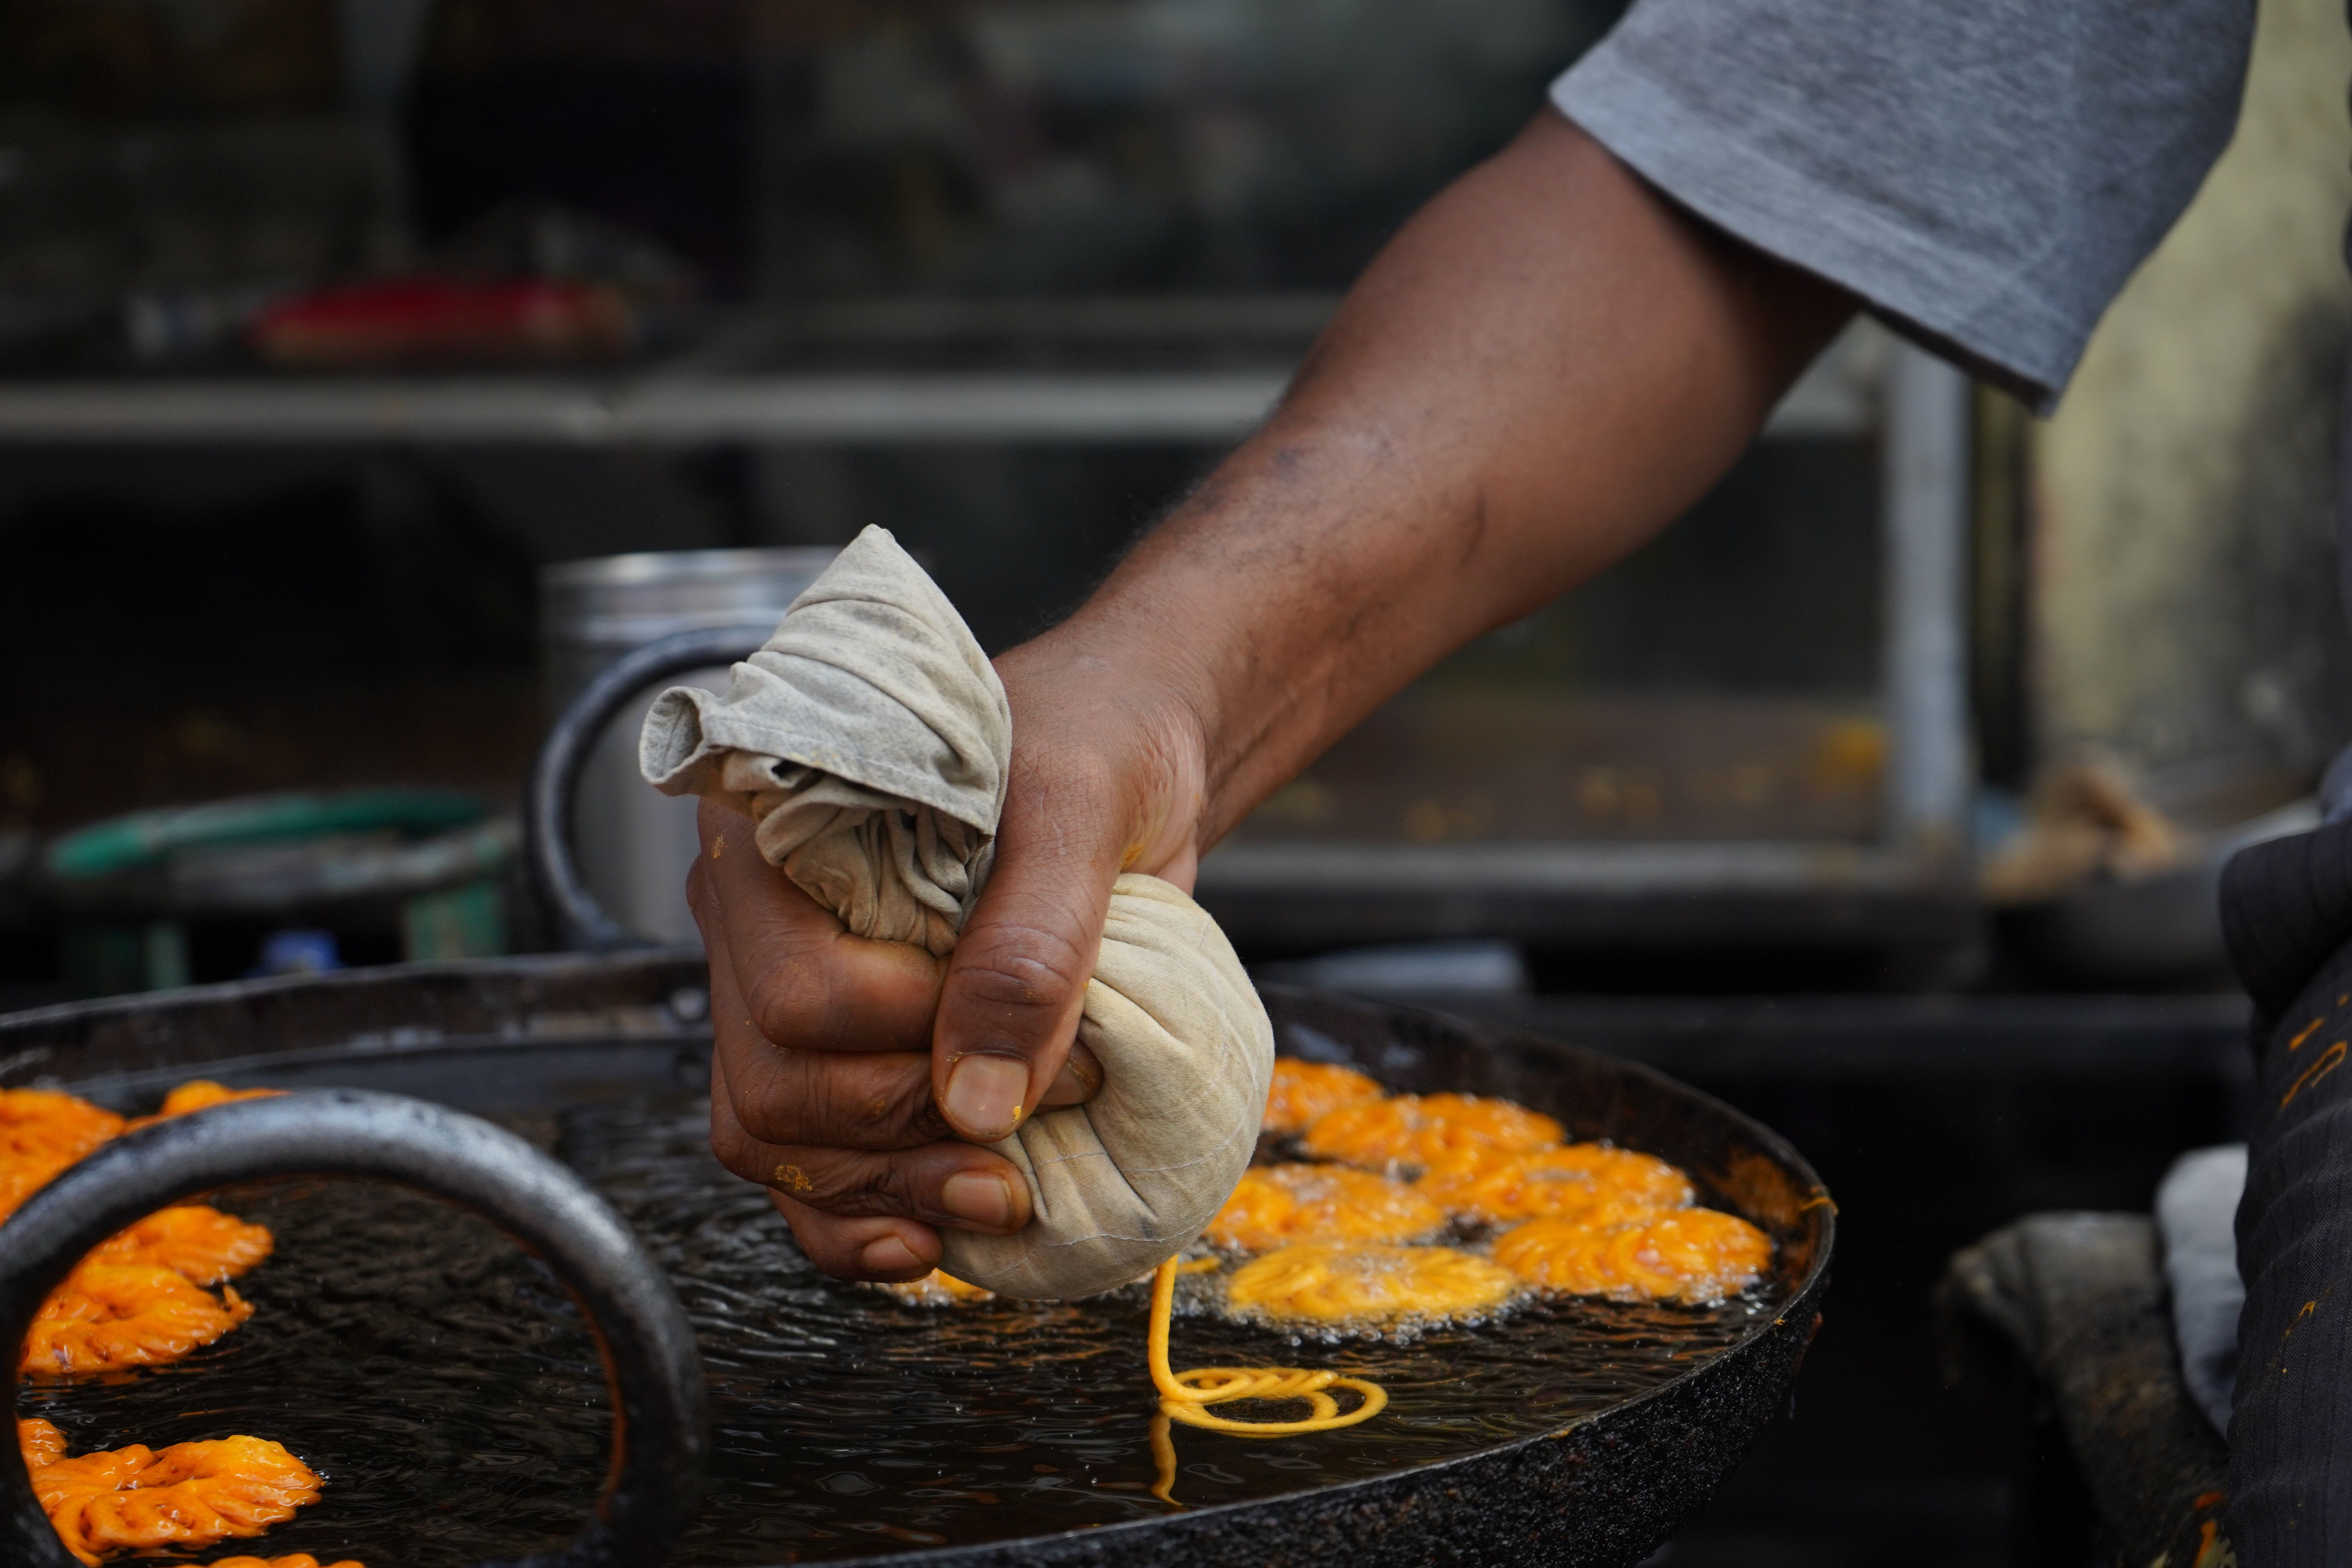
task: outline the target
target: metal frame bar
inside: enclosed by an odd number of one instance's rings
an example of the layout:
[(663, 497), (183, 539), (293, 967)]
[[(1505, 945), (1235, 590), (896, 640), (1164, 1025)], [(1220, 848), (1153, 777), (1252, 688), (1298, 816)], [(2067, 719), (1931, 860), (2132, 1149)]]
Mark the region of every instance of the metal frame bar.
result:
[[(1267, 349), (1263, 363), (1240, 368), (1111, 372), (1004, 372), (776, 373), (741, 369), (774, 348), (755, 324), (673, 361), (632, 374), (312, 375), (0, 381), (0, 445), (80, 446), (129, 443), (246, 447), (413, 442), (447, 446), (613, 444), (682, 447), (724, 443), (890, 445), (939, 442), (1237, 443), (1262, 421), (1283, 394), (1295, 367), (1286, 351)], [(1841, 346), (1809, 372), (1773, 411), (1766, 437), (1854, 435), (1872, 428), (1876, 414), (1852, 347)], [(938, 326), (931, 314), (917, 313), (901, 328)], [(1299, 312), (1295, 303), (1276, 299), (1258, 305)], [(894, 336), (883, 341), (901, 349), (919, 336)], [(875, 322), (845, 322), (871, 333)]]
[[(232, 446), (421, 442), (438, 445), (635, 445), (678, 447), (732, 442), (898, 445), (928, 442), (1237, 443), (1267, 416), (1291, 374), (1283, 369), (1139, 374), (931, 374), (659, 376), (631, 384), (519, 378), (85, 381), (0, 384), (0, 443), (71, 445), (136, 443)], [(1860, 428), (1860, 416), (1831, 392), (1790, 400), (1767, 436), (1834, 436)]]
[(1906, 343), (1898, 349), (1888, 376), (1883, 447), (1883, 524), (1885, 541), (1882, 701), (1890, 740), (1885, 788), (1886, 846), (1931, 878), (1950, 875), (1967, 858), (1973, 771), (1968, 706), (1967, 611), (1970, 383), (1961, 371)]

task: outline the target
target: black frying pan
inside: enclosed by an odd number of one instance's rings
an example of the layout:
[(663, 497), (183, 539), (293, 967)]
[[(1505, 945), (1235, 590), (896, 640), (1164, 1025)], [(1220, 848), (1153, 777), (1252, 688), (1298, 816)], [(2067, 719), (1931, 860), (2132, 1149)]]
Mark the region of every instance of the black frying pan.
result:
[[(1333, 1563), (1636, 1563), (1706, 1499), (1786, 1399), (1826, 1289), (1834, 1214), (1805, 1163), (1776, 1136), (1721, 1104), (1641, 1067), (1549, 1040), (1486, 1030), (1438, 1014), (1276, 988), (1266, 998), (1286, 1050), (1354, 1062), (1401, 1090), (1454, 1089), (1506, 1096), (1561, 1117), (1573, 1137), (1609, 1136), (1688, 1167), (1715, 1202), (1736, 1208), (1774, 1235), (1779, 1310), (1754, 1320), (1731, 1347), (1643, 1394), (1554, 1430), (1384, 1476), (1098, 1529), (877, 1559), (940, 1565), (1041, 1563), (1316, 1564)], [(0, 1086), (53, 1082), (100, 1100), (135, 1107), (194, 1074), (290, 1089), (352, 1089), (411, 1095), (478, 1114), (526, 1114), (638, 1089), (677, 1089), (707, 1075), (709, 1042), (699, 962), (678, 954), (499, 960), (239, 984), (48, 1009), (0, 1018)], [(56, 1262), (130, 1213), (183, 1191), (318, 1165), (263, 1143), (244, 1162), (220, 1154), (191, 1183), (132, 1185), (140, 1163), (128, 1145), (58, 1184), (0, 1231), (13, 1281), (20, 1228), (68, 1204), (86, 1217), (50, 1235), (41, 1268), (26, 1268), (7, 1319), (17, 1323)], [(592, 1310), (630, 1279), (573, 1279)], [(26, 1523), (19, 1509), (0, 1558), (18, 1563)], [(610, 1254), (580, 1268), (627, 1275), (644, 1266)], [(461, 1194), (531, 1240), (490, 1198)], [(659, 1560), (642, 1541), (619, 1563)]]

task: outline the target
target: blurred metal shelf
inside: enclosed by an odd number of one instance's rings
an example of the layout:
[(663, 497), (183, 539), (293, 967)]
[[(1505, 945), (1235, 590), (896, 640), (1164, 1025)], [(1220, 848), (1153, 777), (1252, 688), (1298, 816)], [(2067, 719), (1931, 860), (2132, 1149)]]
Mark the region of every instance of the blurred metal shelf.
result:
[(1114, 374), (824, 374), (651, 377), (635, 383), (490, 377), (70, 382), (0, 386), (0, 440), (20, 443), (349, 444), (403, 440), (448, 445), (635, 445), (677, 447), (730, 443), (820, 442), (892, 444), (947, 441), (1173, 442), (1231, 443), (1246, 435), (1281, 395), (1287, 371)]
[[(0, 443), (68, 445), (615, 445), (679, 447), (729, 443), (882, 445), (950, 442), (1232, 445), (1245, 437), (1277, 403), (1296, 366), (1295, 353), (1253, 355), (1262, 363), (1194, 369), (782, 371), (741, 368), (769, 344), (768, 334), (755, 333), (631, 374), (130, 376), (0, 381)], [(1861, 436), (1877, 427), (1877, 401), (1867, 346), (1826, 355), (1782, 400), (1764, 432), (1768, 438)], [(829, 321), (828, 343), (865, 342), (880, 353), (957, 324), (918, 311), (903, 320)], [(1081, 314), (1072, 319), (1096, 342), (1117, 334)]]

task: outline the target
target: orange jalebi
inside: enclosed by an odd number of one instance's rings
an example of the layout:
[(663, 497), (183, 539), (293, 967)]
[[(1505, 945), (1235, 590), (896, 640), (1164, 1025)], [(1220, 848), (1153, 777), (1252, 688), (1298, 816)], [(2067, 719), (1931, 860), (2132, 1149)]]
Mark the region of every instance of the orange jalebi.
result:
[[(268, 1559), (249, 1555), (244, 1555), (215, 1560), (205, 1568), (322, 1568), (317, 1558), (308, 1553), (296, 1553)], [(363, 1564), (355, 1560), (344, 1559), (322, 1567), (327, 1568), (364, 1568)]]
[(70, 1164), (120, 1133), (125, 1123), (121, 1116), (72, 1096), (43, 1090), (0, 1090), (0, 1219), (4, 1219)]
[(85, 1262), (43, 1304), (20, 1350), (20, 1371), (55, 1375), (76, 1375), (172, 1361), (213, 1342), (249, 1317), (253, 1309), (226, 1285), (219, 1299), (167, 1268)]
[(20, 1448), (28, 1469), (37, 1469), (64, 1457), (67, 1445), (63, 1433), (50, 1422), (38, 1418), (19, 1418), (17, 1427)]
[(1470, 1152), (1528, 1151), (1559, 1142), (1564, 1129), (1557, 1121), (1507, 1100), (1457, 1094), (1411, 1095), (1343, 1107), (1318, 1119), (1307, 1131), (1303, 1147), (1317, 1156), (1375, 1169), (1400, 1167), (1425, 1168)]
[(36, 1192), (47, 1184), (75, 1161), (78, 1156), (51, 1155), (47, 1156), (22, 1156), (0, 1162), (0, 1220), (5, 1220)]
[(68, 1163), (121, 1132), (125, 1124), (121, 1116), (69, 1095), (42, 1090), (0, 1089), (0, 1163), (62, 1157)]
[[(198, 1289), (239, 1276), (268, 1256), (274, 1241), (268, 1230), (201, 1205), (182, 1205), (150, 1215), (100, 1245), (46, 1303), (20, 1353), (23, 1370), (68, 1375), (171, 1361), (217, 1339), (248, 1316), (251, 1309), (231, 1290), (217, 1299)], [(81, 1157), (126, 1129), (268, 1091), (232, 1091), (199, 1079), (174, 1089), (157, 1115), (127, 1124), (118, 1115), (68, 1095), (35, 1090), (0, 1090), (0, 1220)]]
[(1693, 1201), (1693, 1189), (1680, 1170), (1654, 1156), (1592, 1142), (1507, 1153), (1480, 1151), (1449, 1158), (1431, 1166), (1413, 1184), (1416, 1191), (1453, 1214), (1491, 1225), (1549, 1218), (1628, 1216), (1634, 1211), (1684, 1207)]
[(1384, 1098), (1386, 1091), (1373, 1079), (1344, 1066), (1313, 1063), (1281, 1057), (1275, 1061), (1271, 1089), (1261, 1128), (1266, 1132), (1281, 1134), (1301, 1132), (1321, 1117), (1346, 1105), (1367, 1102)]
[(1237, 1313), (1278, 1321), (1389, 1327), (1454, 1318), (1498, 1307), (1520, 1292), (1520, 1282), (1509, 1270), (1476, 1255), (1451, 1247), (1307, 1244), (1289, 1247), (1265, 1254), (1237, 1269), (1226, 1285), (1226, 1303)]
[[(1171, 1322), (1175, 1279), (1183, 1268), (1173, 1258), (1161, 1263), (1155, 1273), (1147, 1341), (1147, 1364), (1160, 1395), (1162, 1416), (1196, 1426), (1246, 1436), (1267, 1437), (1339, 1428), (1368, 1420), (1387, 1405), (1387, 1392), (1376, 1382), (1330, 1372), (1296, 1368), (1217, 1366), (1171, 1371), (1169, 1359)], [(1309, 1413), (1305, 1418), (1287, 1421), (1242, 1421), (1211, 1412), (1206, 1406), (1237, 1400), (1307, 1404)], [(1172, 1448), (1169, 1450), (1158, 1495), (1172, 1503)], [(1342, 1413), (1330, 1390), (1344, 1387), (1359, 1396), (1357, 1408)], [(1155, 1449), (1165, 1447), (1166, 1433), (1156, 1432)]]
[(197, 1079), (181, 1085), (170, 1091), (161, 1108), (153, 1114), (135, 1119), (125, 1124), (124, 1131), (135, 1131), (168, 1120), (194, 1113), (220, 1104), (247, 1100), (278, 1096), (285, 1091), (269, 1089), (235, 1090), (212, 1080)]
[(1426, 1238), (1444, 1227), (1446, 1215), (1439, 1206), (1404, 1184), (1371, 1173), (1333, 1165), (1282, 1164), (1248, 1169), (1203, 1236), (1213, 1246), (1244, 1251), (1259, 1251), (1303, 1241), (1405, 1242)]
[(102, 1244), (89, 1256), (84, 1266), (141, 1266), (168, 1268), (196, 1286), (210, 1286), (242, 1275), (269, 1256), (275, 1243), (271, 1231), (204, 1205), (181, 1205), (150, 1215)]
[(256, 1537), (319, 1499), (321, 1480), (279, 1444), (247, 1436), (223, 1439), (177, 1444), (156, 1452), (142, 1445), (49, 1461), (30, 1472), (37, 1497), (68, 1550), (92, 1568), (109, 1552), (168, 1547), (202, 1548), (226, 1539)]
[(1739, 1217), (1700, 1207), (1662, 1211), (1605, 1227), (1571, 1220), (1538, 1220), (1518, 1226), (1496, 1239), (1495, 1260), (1534, 1285), (1571, 1294), (1675, 1300), (1711, 1305), (1754, 1284), (1770, 1259), (1771, 1242), (1759, 1229)]

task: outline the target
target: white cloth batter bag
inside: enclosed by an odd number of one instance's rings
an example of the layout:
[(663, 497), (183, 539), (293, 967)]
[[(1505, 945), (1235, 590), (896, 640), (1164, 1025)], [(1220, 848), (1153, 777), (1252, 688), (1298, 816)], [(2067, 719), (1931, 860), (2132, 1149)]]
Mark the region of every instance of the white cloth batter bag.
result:
[[(737, 666), (725, 696), (680, 686), (660, 695), (641, 734), (643, 773), (665, 793), (709, 795), (752, 818), (761, 855), (860, 935), (950, 951), (986, 879), (1005, 790), (1013, 731), (1006, 695), (992, 666), (952, 605), (887, 531), (869, 526), (795, 602), (762, 649)], [(1181, 890), (1153, 877), (1118, 876), (1078, 1033), (1103, 1068), (1102, 1088), (1088, 1104), (1037, 1113), (993, 1148), (1021, 1169), (1030, 1187), (1033, 1220), (1011, 1237), (944, 1231), (946, 1272), (1012, 1297), (1044, 1299), (1086, 1296), (1136, 1279), (1195, 1239), (1231, 1193), (1251, 1157), (1271, 1080), (1272, 1026), (1229, 942), (1212, 919)]]

